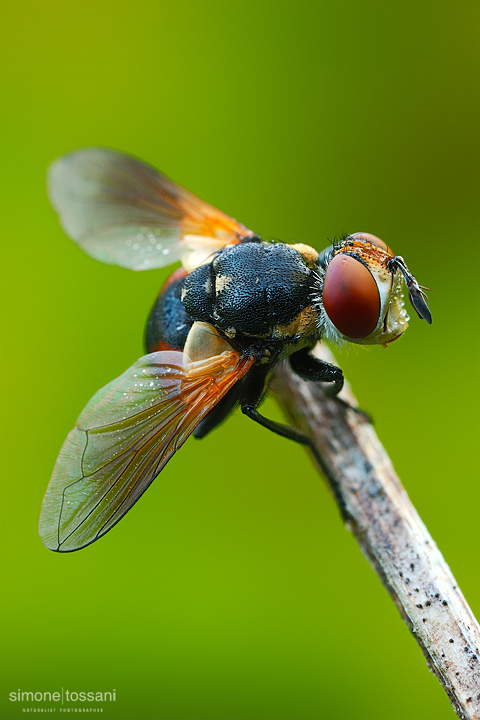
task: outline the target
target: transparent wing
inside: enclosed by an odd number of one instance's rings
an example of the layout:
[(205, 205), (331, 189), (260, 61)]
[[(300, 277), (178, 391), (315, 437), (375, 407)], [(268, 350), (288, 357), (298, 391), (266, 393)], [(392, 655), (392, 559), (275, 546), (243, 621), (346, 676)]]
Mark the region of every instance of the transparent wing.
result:
[(101, 148), (84, 148), (60, 157), (50, 167), (48, 179), (49, 196), (65, 231), (85, 252), (104, 263), (119, 265), (136, 271), (166, 266), (180, 259), (193, 250), (205, 257), (225, 245), (238, 242), (241, 238), (254, 235), (246, 227), (179, 186), (146, 163), (120, 152)]
[(184, 354), (179, 352), (156, 352), (142, 357), (122, 375), (95, 394), (81, 414), (74, 429), (69, 434), (58, 457), (43, 503), (39, 526), (40, 537), (47, 548), (61, 552), (77, 550), (93, 542), (110, 530), (125, 514), (139, 498), (204, 417), (255, 362), (232, 350), (196, 363), (186, 362)]

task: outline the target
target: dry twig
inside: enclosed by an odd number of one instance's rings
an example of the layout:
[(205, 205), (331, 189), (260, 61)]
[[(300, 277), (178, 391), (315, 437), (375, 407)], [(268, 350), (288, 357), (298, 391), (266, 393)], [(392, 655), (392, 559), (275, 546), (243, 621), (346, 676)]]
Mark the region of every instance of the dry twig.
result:
[[(327, 479), (339, 506), (347, 527), (353, 532), (362, 550), (388, 591), (422, 650), (432, 671), (437, 675), (459, 717), (474, 720), (480, 719), (480, 628), (444, 559), (412, 504), (371, 424), (360, 414), (328, 397), (319, 385), (301, 380), (284, 364), (277, 370), (273, 388), (284, 411), (296, 427), (300, 428), (312, 438), (312, 453), (316, 464)], [(319, 345), (314, 354), (329, 362), (335, 362), (327, 348)], [(357, 404), (348, 388), (341, 394), (352, 406)]]

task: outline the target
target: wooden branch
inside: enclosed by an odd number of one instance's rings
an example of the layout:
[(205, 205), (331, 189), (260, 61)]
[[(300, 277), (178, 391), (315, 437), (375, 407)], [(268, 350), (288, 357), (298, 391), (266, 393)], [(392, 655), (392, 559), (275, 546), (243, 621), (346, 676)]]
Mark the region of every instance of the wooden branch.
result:
[[(279, 366), (272, 387), (285, 413), (296, 427), (300, 428), (311, 437), (313, 459), (326, 478), (337, 501), (346, 525), (354, 534), (362, 551), (375, 570), (420, 646), (432, 671), (437, 675), (459, 717), (474, 720), (480, 719), (480, 628), (445, 561), (404, 490), (387, 454), (370, 423), (363, 415), (327, 396), (319, 384), (304, 381), (294, 374), (285, 363)], [(328, 349), (320, 345), (315, 350), (316, 357), (336, 363)], [(348, 387), (340, 394), (350, 405), (357, 406), (356, 401)]]

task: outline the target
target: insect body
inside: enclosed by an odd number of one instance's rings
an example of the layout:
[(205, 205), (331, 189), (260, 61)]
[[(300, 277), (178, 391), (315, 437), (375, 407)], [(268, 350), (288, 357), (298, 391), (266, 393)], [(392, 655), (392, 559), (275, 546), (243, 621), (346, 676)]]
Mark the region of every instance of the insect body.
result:
[(366, 344), (386, 344), (398, 338), (407, 327), (408, 317), (403, 304), (402, 284), (405, 278), (410, 298), (419, 316), (432, 322), (423, 291), (402, 260), (382, 240), (364, 232), (349, 236), (320, 254), (310, 246), (264, 242), (246, 227), (187, 192), (144, 163), (121, 153), (95, 148), (74, 152), (53, 163), (49, 180), (50, 194), (65, 230), (90, 256), (136, 270), (163, 266), (180, 259), (183, 266), (171, 276), (157, 298), (146, 325), (146, 355), (92, 398), (63, 445), (44, 499), (40, 521), (40, 535), (47, 548), (62, 552), (80, 549), (104, 535), (128, 511), (191, 433), (202, 438), (238, 404), (247, 416), (282, 436), (304, 443), (309, 440), (298, 430), (267, 419), (257, 411), (276, 363), (285, 358), (303, 379), (332, 383), (331, 392), (337, 394), (344, 383), (341, 369), (316, 359), (310, 352), (320, 338)]

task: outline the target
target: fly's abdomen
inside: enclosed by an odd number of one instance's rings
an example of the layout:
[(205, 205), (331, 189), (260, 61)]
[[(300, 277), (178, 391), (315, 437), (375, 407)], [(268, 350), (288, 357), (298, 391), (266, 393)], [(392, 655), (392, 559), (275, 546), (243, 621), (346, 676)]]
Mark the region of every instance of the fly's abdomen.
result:
[(170, 276), (160, 292), (153, 306), (147, 321), (145, 332), (145, 346), (148, 353), (156, 351), (169, 350), (182, 350), (185, 344), (188, 333), (193, 323), (192, 319), (187, 313), (181, 300), (182, 289), (187, 273), (181, 268)]

